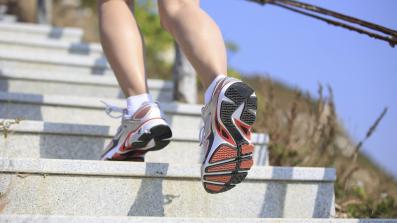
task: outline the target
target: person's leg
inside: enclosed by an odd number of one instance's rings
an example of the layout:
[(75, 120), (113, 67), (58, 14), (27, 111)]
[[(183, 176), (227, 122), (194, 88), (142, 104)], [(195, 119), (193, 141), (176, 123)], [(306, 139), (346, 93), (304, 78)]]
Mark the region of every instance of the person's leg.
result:
[(137, 23), (129, 7), (130, 1), (118, 0), (100, 0), (98, 3), (99, 23), (101, 44), (108, 60), (115, 74), (119, 84), (126, 97), (143, 94), (147, 93), (147, 87), (145, 73), (142, 40)]
[(251, 140), (251, 129), (256, 117), (256, 97), (254, 91), (249, 86), (237, 79), (225, 77), (227, 71), (226, 50), (219, 28), (205, 12), (199, 8), (199, 0), (158, 0), (162, 24), (175, 38), (186, 55), (199, 74), (203, 84), (207, 89), (205, 95), (205, 106), (202, 112), (204, 123), (204, 127), (200, 134), (201, 147), (206, 153), (202, 163), (201, 174), (204, 188), (210, 193), (219, 193), (229, 190), (239, 183), (243, 181), (253, 164), (252, 156), (254, 147)]
[(212, 81), (220, 74), (227, 75), (227, 62), (225, 44), (221, 32), (216, 24), (199, 6), (199, 0), (158, 0), (159, 10), (162, 26), (172, 34), (183, 51), (199, 75), (199, 77), (205, 88), (208, 88)]
[[(99, 0), (98, 6), (101, 42), (106, 56), (127, 99), (127, 113), (123, 115), (122, 123), (113, 139), (106, 148), (100, 159), (107, 160), (144, 161), (144, 156), (146, 152), (164, 148), (170, 141), (172, 134), (171, 130), (168, 124), (164, 119), (157, 104), (152, 102), (147, 90), (145, 71), (144, 67), (142, 39), (136, 22), (130, 8), (132, 1), (114, 0)], [(109, 106), (110, 111), (114, 108)]]

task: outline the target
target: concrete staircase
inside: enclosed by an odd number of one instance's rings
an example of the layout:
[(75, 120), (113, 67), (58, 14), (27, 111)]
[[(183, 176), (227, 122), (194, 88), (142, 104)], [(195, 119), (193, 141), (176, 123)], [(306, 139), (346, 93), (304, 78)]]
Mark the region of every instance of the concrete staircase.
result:
[(41, 25), (18, 23), (0, 20), (0, 121), (22, 118), (21, 123), (10, 125), (8, 138), (0, 137), (0, 222), (274, 222), (366, 222), (355, 220), (331, 220), (335, 214), (333, 182), (336, 178), (335, 169), (328, 168), (269, 167), (267, 148), (268, 138), (265, 134), (254, 134), (255, 152), (255, 165), (244, 182), (228, 192), (216, 195), (206, 193), (200, 181), (200, 164), (203, 154), (198, 145), (198, 134), (201, 123), (200, 116), (201, 106), (172, 102), (172, 82), (159, 80), (149, 80), (150, 92), (159, 100), (173, 128), (174, 138), (168, 147), (161, 151), (148, 153), (146, 163), (98, 161), (100, 152), (115, 132), (120, 121), (106, 117), (100, 99), (120, 106), (124, 105), (123, 96), (118, 87), (99, 45), (81, 43), (82, 30), (72, 28), (57, 28)]

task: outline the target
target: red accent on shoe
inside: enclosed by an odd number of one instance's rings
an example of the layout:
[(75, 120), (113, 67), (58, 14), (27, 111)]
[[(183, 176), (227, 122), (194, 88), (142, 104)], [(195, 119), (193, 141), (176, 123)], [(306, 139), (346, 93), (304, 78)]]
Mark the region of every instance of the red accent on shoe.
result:
[(236, 144), (233, 138), (228, 131), (218, 119), (216, 115), (215, 116), (215, 125), (217, 128), (217, 134), (224, 139), (224, 140), (233, 145), (236, 146)]
[(232, 162), (234, 163), (230, 163), (222, 164), (214, 166), (208, 167), (207, 172), (213, 172), (230, 171), (234, 171), (236, 168), (236, 163)]
[(214, 192), (218, 192), (222, 190), (223, 188), (223, 186), (219, 185), (207, 184), (206, 182), (205, 185), (206, 189), (207, 189)]
[(125, 159), (125, 158), (122, 154), (116, 153), (112, 156), (112, 158), (110, 159), (115, 160), (119, 160), (120, 161)]
[(252, 144), (245, 144), (241, 146), (241, 152), (243, 155), (253, 153), (254, 149), (254, 145)]
[(133, 114), (133, 119), (142, 119), (144, 117), (150, 112), (151, 108), (150, 106), (145, 106), (147, 107), (144, 107), (135, 112), (134, 116)]
[(245, 160), (240, 163), (240, 168), (243, 169), (250, 169), (253, 165), (253, 161), (252, 159), (250, 160)]
[(229, 182), (231, 178), (231, 175), (218, 175), (216, 176), (205, 176), (205, 180), (210, 181), (216, 182), (225, 183)]
[(253, 126), (251, 126), (247, 124), (246, 124), (240, 120), (233, 118), (234, 121), (236, 125), (241, 131), (247, 139), (247, 140), (251, 140), (251, 127)]
[(216, 150), (212, 156), (210, 160), (210, 163), (212, 163), (216, 162), (233, 158), (237, 156), (237, 150), (228, 146), (222, 146)]

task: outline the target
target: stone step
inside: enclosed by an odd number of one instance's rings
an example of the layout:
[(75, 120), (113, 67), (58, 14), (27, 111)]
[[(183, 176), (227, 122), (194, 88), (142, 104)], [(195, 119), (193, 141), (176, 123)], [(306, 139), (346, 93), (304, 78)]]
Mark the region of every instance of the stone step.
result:
[(0, 50), (8, 52), (11, 51), (17, 51), (22, 53), (27, 52), (34, 52), (38, 54), (47, 54), (70, 55), (74, 54), (95, 57), (103, 56), (103, 53), (101, 45), (97, 43), (86, 43), (65, 41), (52, 39), (46, 39), (22, 38), (18, 36), (0, 36)]
[(17, 22), (17, 17), (13, 15), (1, 14), (0, 12), (0, 23), (13, 23)]
[(0, 51), (0, 69), (7, 73), (11, 72), (23, 74), (38, 74), (42, 73), (46, 74), (50, 74), (54, 73), (66, 75), (70, 74), (93, 75), (114, 75), (108, 64), (104, 56), (97, 56), (97, 57), (81, 55), (65, 55), (55, 54), (37, 53), (33, 51)]
[[(111, 140), (116, 131), (116, 127), (100, 125), (83, 125), (32, 121), (22, 120), (20, 124), (12, 125), (10, 129), (10, 134), (5, 138), (0, 134), (0, 157), (23, 158), (44, 158), (67, 159), (98, 160), (102, 151)], [(157, 162), (195, 164), (201, 163), (204, 156), (204, 151), (199, 147), (198, 136), (189, 138), (183, 132), (175, 131), (176, 126), (172, 126), (173, 130), (173, 137), (171, 142), (167, 147), (162, 150), (148, 153), (145, 159), (149, 162)], [(268, 156), (267, 151), (268, 137), (264, 134), (253, 134), (253, 141), (255, 145), (254, 158), (254, 165), (268, 165)]]
[(304, 219), (283, 218), (285, 219), (277, 218), (221, 218), (196, 218), (164, 217), (117, 217), (113, 216), (105, 217), (73, 216), (30, 215), (29, 215), (0, 215), (0, 222), (5, 223), (27, 223), (25, 222), (34, 223), (105, 223), (140, 223), (144, 222), (153, 223), (225, 223), (295, 223), (397, 223), (397, 219), (312, 219), (308, 218)]
[[(59, 95), (80, 96), (94, 97), (113, 98), (125, 98), (118, 85), (114, 76), (95, 76), (72, 74), (67, 75), (51, 74), (24, 74), (4, 72), (0, 72), (0, 91), (7, 92), (13, 92), (39, 94)], [(149, 90), (155, 100), (161, 101), (163, 102), (172, 101), (173, 85), (171, 81), (158, 80), (149, 78), (148, 83)]]
[(28, 23), (21, 23), (0, 23), (0, 36), (5, 36), (10, 37), (32, 39), (39, 39), (44, 40), (51, 39), (67, 41), (76, 42), (80, 42), (83, 34), (83, 30), (76, 28), (63, 28), (55, 27), (47, 25), (43, 25)]
[(96, 161), (26, 159), (2, 159), (0, 163), (0, 169), (5, 206), (1, 214), (67, 215), (80, 216), (153, 216), (176, 217), (242, 218), (282, 218), (328, 218), (334, 216), (334, 192), (335, 170), (331, 168), (269, 167), (253, 167), (244, 182), (227, 192), (215, 195), (206, 193), (200, 181), (200, 165), (176, 165), (164, 163), (140, 163)]
[[(125, 100), (119, 99), (108, 99), (102, 98), (70, 96), (48, 95), (30, 94), (18, 93), (0, 92), (0, 118), (8, 118), (10, 119), (19, 118), (27, 120), (36, 120), (54, 122), (82, 124), (107, 125), (114, 127), (120, 125), (120, 119), (115, 119), (108, 116), (105, 112), (105, 105), (100, 101), (102, 100), (120, 107), (125, 107)], [(199, 135), (199, 130), (202, 125), (201, 114), (201, 105), (186, 104), (173, 102), (160, 103), (161, 110), (165, 113), (167, 121), (175, 127), (174, 131), (181, 133), (186, 137), (190, 139), (195, 138)]]

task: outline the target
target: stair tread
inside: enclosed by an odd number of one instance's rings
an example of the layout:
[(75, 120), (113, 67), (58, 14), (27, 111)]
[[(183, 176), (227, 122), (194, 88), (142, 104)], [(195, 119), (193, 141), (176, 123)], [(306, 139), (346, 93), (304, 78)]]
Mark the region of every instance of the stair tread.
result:
[(40, 32), (44, 33), (57, 31), (55, 32), (62, 32), (62, 34), (75, 35), (79, 36), (83, 35), (83, 30), (79, 28), (69, 27), (58, 27), (47, 25), (40, 24), (26, 23), (19, 22), (17, 23), (0, 23), (0, 30), (10, 30), (18, 32), (18, 31), (27, 32)]
[[(46, 133), (50, 134), (73, 135), (91, 136), (108, 137), (112, 137), (117, 130), (117, 126), (96, 125), (69, 123), (46, 122), (40, 121), (26, 120), (22, 120), (19, 124), (13, 125), (10, 128), (11, 131), (15, 133)], [(252, 138), (252, 143), (259, 145), (267, 144), (269, 139), (267, 134), (259, 133), (253, 133)], [(187, 137), (186, 135), (182, 135), (174, 134), (173, 140), (182, 140), (194, 141), (198, 142), (198, 136), (193, 138)], [(0, 115), (0, 121), (2, 120)]]
[(2, 215), (0, 219), (9, 220), (18, 223), (26, 222), (28, 221), (34, 223), (53, 222), (66, 223), (81, 223), (79, 222), (90, 223), (98, 222), (107, 223), (133, 223), (137, 222), (170, 223), (183, 223), (187, 222), (192, 223), (200, 223), (209, 222), (220, 223), (224, 222), (239, 223), (247, 223), (251, 222), (256, 223), (275, 223), (273, 222), (282, 223), (378, 223), (388, 223), (397, 222), (397, 219), (331, 219), (333, 218), (325, 219), (313, 219), (305, 218), (307, 219), (281, 218), (214, 218), (174, 217), (141, 217), (137, 216), (125, 217), (112, 216), (102, 217), (74, 216), (34, 215)]
[(39, 47), (48, 48), (54, 48), (71, 50), (75, 49), (76, 50), (87, 50), (85, 51), (90, 52), (94, 51), (99, 53), (103, 53), (101, 45), (99, 43), (95, 43), (73, 42), (54, 39), (35, 39), (21, 38), (15, 37), (13, 38), (9, 36), (0, 36), (0, 42), (3, 43), (13, 44), (28, 45)]
[[(45, 174), (78, 175), (94, 176), (145, 177), (183, 178), (200, 179), (200, 169), (201, 165), (197, 164), (180, 164), (158, 163), (141, 163), (131, 162), (109, 161), (76, 160), (54, 159), (11, 159), (1, 158), (0, 172), (17, 173)], [(336, 180), (336, 173), (334, 168), (304, 167), (286, 167), (264, 166), (253, 166), (249, 172), (247, 180), (262, 181), (270, 180), (283, 181), (288, 181), (331, 182)]]
[(109, 66), (105, 57), (101, 56), (90, 57), (85, 55), (78, 55), (74, 54), (66, 55), (56, 54), (38, 53), (25, 50), (23, 53), (21, 49), (17, 51), (11, 51), (6, 52), (0, 51), (0, 60), (13, 60), (23, 62), (31, 62), (41, 64), (45, 64), (60, 65), (76, 67), (95, 67), (103, 69), (107, 69), (110, 70), (110, 66)]
[[(90, 97), (67, 96), (61, 95), (54, 95), (32, 94), (27, 93), (5, 92), (0, 92), (0, 101), (12, 101), (24, 103), (24, 102), (29, 103), (51, 105), (65, 106), (80, 107), (96, 109), (102, 109), (105, 107), (100, 101), (102, 100), (120, 107), (125, 107), (125, 100), (121, 99), (108, 98)], [(163, 111), (168, 112), (186, 114), (192, 115), (201, 116), (201, 109), (203, 105), (197, 104), (188, 104), (177, 102), (169, 102), (163, 103), (159, 102), (160, 106)]]
[[(77, 84), (101, 85), (118, 87), (119, 86), (114, 76), (110, 76), (106, 75), (103, 76), (99, 75), (87, 75), (71, 74), (67, 75), (52, 73), (54, 74), (47, 74), (43, 73), (39, 74), (27, 74), (29, 73), (22, 74), (14, 72), (6, 71), (0, 71), (0, 78), (15, 79), (21, 80), (22, 79), (41, 81), (62, 82), (64, 83)], [(148, 85), (150, 89), (163, 89), (172, 90), (173, 86), (172, 81), (163, 80), (159, 79), (148, 79)]]

